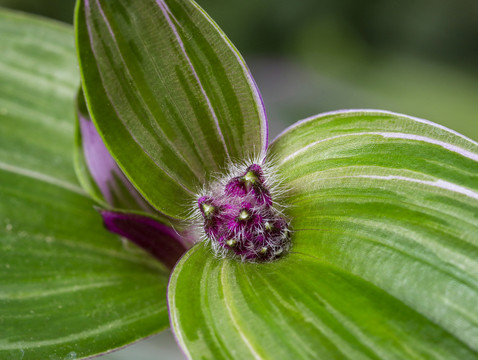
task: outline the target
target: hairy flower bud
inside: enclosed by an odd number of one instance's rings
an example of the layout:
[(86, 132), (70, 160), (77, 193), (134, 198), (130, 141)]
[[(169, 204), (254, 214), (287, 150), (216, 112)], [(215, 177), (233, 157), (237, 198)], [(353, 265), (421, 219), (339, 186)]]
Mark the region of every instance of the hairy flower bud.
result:
[(273, 176), (272, 172), (264, 171), (263, 167), (256, 163), (241, 167), (236, 166), (229, 176), (219, 180), (197, 198), (197, 206), (200, 216), (201, 226), (204, 232), (204, 237), (211, 245), (217, 256), (235, 255), (245, 261), (271, 261), (284, 254), (290, 245), (290, 235), (289, 224), (282, 212), (280, 206), (274, 203), (272, 194), (277, 193), (278, 185), (267, 176)]

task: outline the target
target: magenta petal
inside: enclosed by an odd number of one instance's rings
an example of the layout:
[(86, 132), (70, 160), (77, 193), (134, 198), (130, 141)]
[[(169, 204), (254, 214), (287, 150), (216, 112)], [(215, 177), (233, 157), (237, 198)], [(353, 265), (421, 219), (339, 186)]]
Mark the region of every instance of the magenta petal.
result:
[(126, 238), (150, 253), (154, 256), (166, 266), (171, 269), (173, 268), (179, 258), (185, 253), (187, 249), (181, 236), (172, 228), (146, 216), (104, 210), (100, 210), (100, 214), (102, 215), (105, 227), (110, 231)]

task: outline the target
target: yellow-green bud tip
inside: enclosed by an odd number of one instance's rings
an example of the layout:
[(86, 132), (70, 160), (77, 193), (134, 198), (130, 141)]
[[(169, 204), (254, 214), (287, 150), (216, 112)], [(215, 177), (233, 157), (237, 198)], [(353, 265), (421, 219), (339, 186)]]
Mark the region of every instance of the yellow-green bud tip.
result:
[(258, 180), (258, 179), (257, 175), (253, 172), (251, 171), (249, 171), (244, 175), (243, 180), (251, 184), (255, 184)]
[(272, 231), (273, 229), (273, 225), (268, 221), (267, 220), (264, 224), (264, 229), (267, 231)]
[(215, 208), (214, 206), (209, 204), (203, 203), (202, 205), (201, 203), (202, 210), (205, 216), (211, 215), (214, 212)]
[(241, 210), (238, 217), (240, 221), (241, 220), (244, 221), (249, 219), (251, 216), (251, 214), (246, 210)]

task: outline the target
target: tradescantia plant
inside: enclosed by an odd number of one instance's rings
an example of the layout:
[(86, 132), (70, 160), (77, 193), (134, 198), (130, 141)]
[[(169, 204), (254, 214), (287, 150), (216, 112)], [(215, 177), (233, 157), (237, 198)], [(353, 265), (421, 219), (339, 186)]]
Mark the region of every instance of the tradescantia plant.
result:
[[(196, 3), (188, 0), (79, 0), (75, 20), (76, 43), (81, 75), (81, 91), (70, 28), (1, 11), (0, 132), (0, 254), (0, 359), (75, 359), (106, 352), (167, 328), (168, 321), (186, 355), (191, 358), (219, 359), (234, 358), (469, 359), (478, 358), (478, 143), (433, 122), (384, 111), (348, 110), (318, 115), (294, 124), (269, 144), (267, 121), (260, 94), (241, 56), (218, 27)], [(73, 142), (73, 98), (76, 103), (77, 128), (74, 171), (70, 155)], [(114, 233), (130, 240), (121, 242)]]

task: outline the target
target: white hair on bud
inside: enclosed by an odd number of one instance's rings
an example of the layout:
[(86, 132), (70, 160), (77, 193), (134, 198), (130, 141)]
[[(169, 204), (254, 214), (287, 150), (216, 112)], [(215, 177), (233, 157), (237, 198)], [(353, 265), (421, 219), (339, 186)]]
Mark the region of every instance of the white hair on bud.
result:
[[(244, 160), (229, 162), (221, 172), (212, 175), (210, 181), (197, 191), (189, 216), (191, 230), (199, 234), (198, 240), (210, 246), (215, 255), (220, 258), (231, 257), (239, 257), (244, 261), (255, 262), (256, 259), (251, 259), (251, 254), (257, 254), (258, 259), (262, 254), (270, 262), (290, 248), (290, 231), (289, 226), (290, 222), (285, 215), (286, 207), (282, 200), (288, 190), (278, 175), (276, 159), (263, 155), (258, 156), (252, 156)], [(201, 210), (199, 201), (210, 198), (212, 203), (216, 202), (226, 206), (230, 205), (240, 208), (242, 202), (253, 204), (249, 211), (263, 221), (258, 225), (245, 225), (241, 227), (237, 225), (241, 219), (236, 218), (233, 222), (237, 229), (226, 231), (234, 233), (234, 239), (229, 239), (224, 243), (224, 238), (216, 238), (217, 234), (207, 228), (210, 233), (206, 233), (206, 223), (208, 219)], [(227, 195), (225, 188), (233, 180), (242, 176), (242, 180), (252, 164), (258, 164), (262, 173), (262, 180), (254, 189), (259, 188), (266, 191), (262, 203), (257, 203), (257, 195), (253, 195), (250, 186), (246, 195)], [(257, 241), (249, 240), (252, 235), (256, 239), (260, 237), (265, 240), (258, 251)], [(242, 244), (245, 254), (236, 254), (234, 246)], [(221, 223), (222, 228), (228, 228), (230, 224)], [(263, 225), (267, 223), (273, 228), (267, 229)], [(216, 218), (209, 218), (213, 223)], [(272, 202), (266, 204), (265, 199)], [(275, 230), (274, 237), (270, 234)], [(278, 229), (276, 224), (282, 224)], [(217, 219), (222, 218), (218, 215)]]

